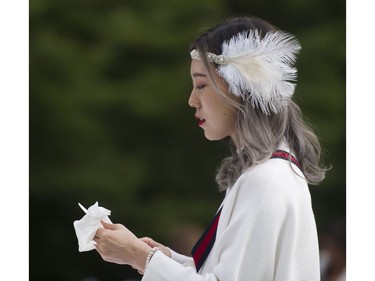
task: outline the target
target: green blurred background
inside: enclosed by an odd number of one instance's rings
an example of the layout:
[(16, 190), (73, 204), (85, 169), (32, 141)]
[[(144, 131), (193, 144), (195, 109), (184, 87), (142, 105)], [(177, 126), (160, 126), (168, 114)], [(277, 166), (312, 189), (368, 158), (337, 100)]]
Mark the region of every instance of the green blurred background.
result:
[(30, 240), (29, 263), (31, 280), (82, 280), (117, 281), (140, 277), (131, 267), (111, 264), (103, 261), (95, 251), (79, 253), (73, 223), (84, 215), (77, 205), (78, 201), (88, 207), (96, 202), (112, 211), (111, 220), (125, 224), (138, 236), (150, 236), (164, 243), (179, 246), (176, 237), (180, 231), (202, 227), (211, 219), (223, 196), (216, 188), (214, 177), (221, 160), (228, 152), (224, 142), (208, 142), (194, 120), (194, 111), (186, 104), (192, 87), (189, 74), (190, 60), (188, 52), (189, 43), (203, 30), (229, 16), (242, 15), (255, 15), (270, 21), (280, 28), (296, 35), (303, 47), (298, 61), (299, 77), (296, 98), (308, 121), (314, 124), (326, 152), (326, 162), (333, 166), (323, 184), (311, 187), (312, 200), (320, 236), (333, 222), (346, 219), (345, 126), (345, 80), (346, 76), (345, 23), (345, 0), (255, 0), (251, 1), (227, 0), (188, 1), (176, 0), (106, 0), (84, 0), (76, 1), (32, 0), (30, 4), (30, 173)]

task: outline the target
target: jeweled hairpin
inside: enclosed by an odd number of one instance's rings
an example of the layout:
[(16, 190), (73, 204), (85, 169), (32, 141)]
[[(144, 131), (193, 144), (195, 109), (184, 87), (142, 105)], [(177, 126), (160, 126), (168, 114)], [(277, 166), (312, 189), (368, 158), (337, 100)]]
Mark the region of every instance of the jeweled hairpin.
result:
[[(210, 62), (213, 62), (219, 65), (224, 65), (228, 63), (228, 59), (226, 56), (213, 54), (214, 53), (207, 53), (207, 57)], [(193, 49), (190, 54), (192, 59), (199, 60), (200, 60), (200, 56), (198, 51), (195, 49)]]

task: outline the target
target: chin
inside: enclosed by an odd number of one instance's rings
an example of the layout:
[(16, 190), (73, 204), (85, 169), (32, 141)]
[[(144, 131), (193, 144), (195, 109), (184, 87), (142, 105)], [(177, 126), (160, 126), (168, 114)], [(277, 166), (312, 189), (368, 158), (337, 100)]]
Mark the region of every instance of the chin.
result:
[(221, 140), (225, 138), (225, 136), (221, 137), (219, 136), (215, 136), (205, 133), (205, 135), (206, 139), (212, 141), (216, 141)]

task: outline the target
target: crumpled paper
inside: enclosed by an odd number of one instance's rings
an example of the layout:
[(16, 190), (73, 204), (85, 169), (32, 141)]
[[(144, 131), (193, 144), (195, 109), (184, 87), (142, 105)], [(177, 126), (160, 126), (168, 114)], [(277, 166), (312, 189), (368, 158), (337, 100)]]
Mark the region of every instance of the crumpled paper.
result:
[(95, 242), (93, 239), (98, 228), (103, 227), (101, 221), (102, 220), (108, 223), (112, 223), (108, 217), (111, 213), (111, 211), (99, 206), (97, 201), (96, 203), (89, 207), (86, 214), (79, 220), (74, 221), (73, 223), (78, 241), (79, 248), (79, 252), (89, 251), (95, 249)]

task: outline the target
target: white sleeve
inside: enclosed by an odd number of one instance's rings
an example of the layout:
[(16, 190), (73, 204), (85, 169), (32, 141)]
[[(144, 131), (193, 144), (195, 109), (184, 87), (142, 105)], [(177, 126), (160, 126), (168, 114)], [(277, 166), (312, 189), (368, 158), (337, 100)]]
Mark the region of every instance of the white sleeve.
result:
[(157, 251), (152, 258), (143, 276), (142, 281), (205, 281), (220, 281), (214, 274), (210, 273), (203, 276), (198, 274), (196, 271), (195, 266), (185, 266), (170, 258), (164, 255), (161, 251)]
[(171, 254), (171, 258), (175, 261), (185, 266), (194, 266), (194, 261), (192, 257), (187, 256), (180, 254), (169, 248), (168, 249), (170, 250)]

